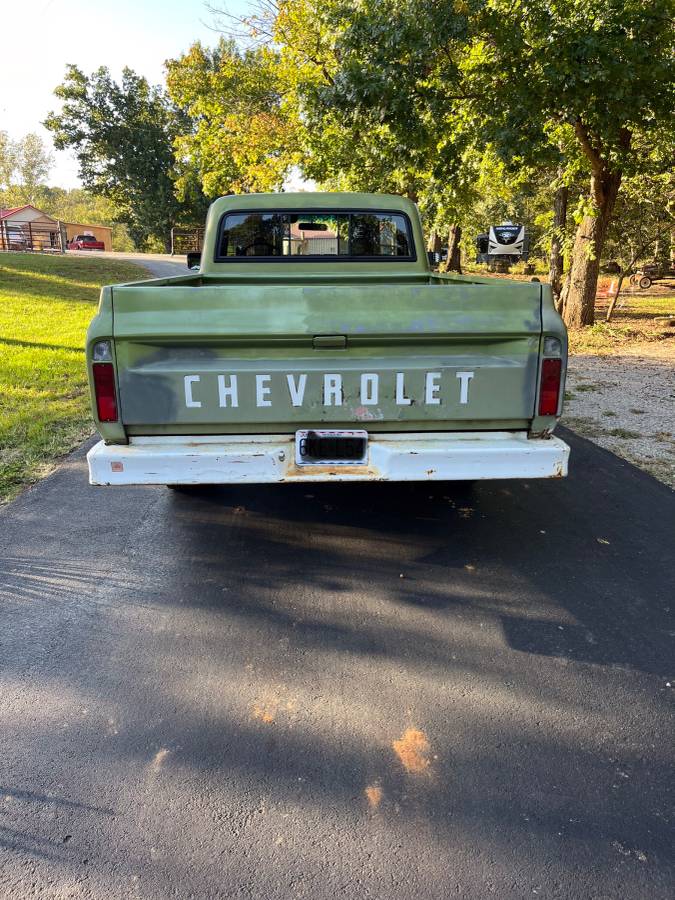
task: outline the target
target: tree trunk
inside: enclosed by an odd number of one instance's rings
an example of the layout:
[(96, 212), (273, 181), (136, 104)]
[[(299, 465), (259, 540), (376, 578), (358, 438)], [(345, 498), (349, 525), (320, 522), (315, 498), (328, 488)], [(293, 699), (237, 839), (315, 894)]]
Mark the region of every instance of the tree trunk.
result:
[(452, 271), (462, 274), (461, 263), (461, 250), (460, 245), (462, 234), (462, 229), (460, 225), (455, 224), (450, 227), (448, 242), (448, 255), (446, 271)]
[(427, 251), (429, 252), (440, 253), (441, 249), (441, 240), (440, 236), (436, 230), (434, 230), (430, 233), (427, 245)]
[(606, 322), (610, 322), (613, 313), (619, 297), (625, 277), (628, 270), (623, 270), (620, 275), (618, 281), (615, 295), (610, 300), (606, 315)]
[(595, 207), (595, 216), (585, 215), (577, 228), (572, 255), (571, 265), (561, 294), (560, 303), (563, 318), (567, 327), (579, 327), (593, 324), (595, 319), (595, 300), (601, 255), (608, 225), (611, 219), (622, 176), (621, 170), (609, 173), (605, 172), (591, 176), (591, 194)]
[(554, 230), (551, 242), (550, 256), (549, 277), (556, 307), (560, 313), (560, 300), (564, 263), (564, 256), (562, 250), (562, 237), (566, 224), (569, 188), (563, 184), (556, 192), (554, 202), (554, 213), (553, 226)]

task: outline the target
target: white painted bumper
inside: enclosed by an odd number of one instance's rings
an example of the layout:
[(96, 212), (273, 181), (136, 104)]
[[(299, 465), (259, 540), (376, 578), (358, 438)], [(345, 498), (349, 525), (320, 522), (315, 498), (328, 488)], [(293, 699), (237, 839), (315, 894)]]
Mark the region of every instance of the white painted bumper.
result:
[(87, 454), (91, 483), (99, 485), (200, 484), (383, 480), (389, 481), (559, 478), (567, 474), (569, 447), (558, 438), (528, 439), (526, 433), (498, 432), (447, 433), (415, 433), (373, 434), (369, 440), (368, 463), (359, 465), (315, 465), (295, 466), (294, 435), (140, 437), (132, 439), (129, 445), (107, 445), (100, 441)]

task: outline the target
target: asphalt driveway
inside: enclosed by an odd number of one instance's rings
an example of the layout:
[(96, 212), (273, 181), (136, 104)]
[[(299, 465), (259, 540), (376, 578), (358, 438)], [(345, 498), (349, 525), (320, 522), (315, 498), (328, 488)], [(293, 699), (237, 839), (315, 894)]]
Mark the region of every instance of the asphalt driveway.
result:
[(369, 484), (221, 488), (181, 495), (162, 488), (89, 488), (82, 451), (0, 513), (0, 891), (1, 897), (148, 898), (505, 898), (671, 898), (673, 881), (672, 783), (675, 494), (618, 458), (572, 435), (571, 477), (564, 481), (480, 484), (471, 494), (451, 486)]

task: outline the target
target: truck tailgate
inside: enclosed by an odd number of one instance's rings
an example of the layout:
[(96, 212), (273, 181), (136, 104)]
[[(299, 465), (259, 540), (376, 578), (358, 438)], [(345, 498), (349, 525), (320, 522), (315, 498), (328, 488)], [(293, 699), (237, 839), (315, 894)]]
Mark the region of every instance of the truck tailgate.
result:
[(534, 414), (541, 325), (541, 299), (538, 285), (500, 282), (493, 284), (394, 284), (356, 285), (229, 284), (120, 286), (113, 289), (113, 319), (121, 417), (132, 433), (208, 432), (293, 430), (307, 425), (361, 423), (371, 430), (435, 428), (452, 430), (498, 423), (522, 427)]

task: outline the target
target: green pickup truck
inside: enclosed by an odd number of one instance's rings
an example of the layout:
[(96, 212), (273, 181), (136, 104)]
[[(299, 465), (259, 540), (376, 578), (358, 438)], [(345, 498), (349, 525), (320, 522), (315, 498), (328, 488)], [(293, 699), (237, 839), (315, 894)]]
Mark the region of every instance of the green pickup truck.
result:
[(87, 455), (93, 485), (159, 484), (178, 485), (354, 480), (456, 480), (564, 477), (567, 473), (569, 446), (551, 435), (562, 409), (568, 338), (546, 284), (436, 274), (431, 270), (416, 205), (399, 196), (353, 193), (282, 193), (221, 197), (210, 207), (200, 262), (185, 275), (103, 288), (99, 308), (86, 337), (93, 413), (102, 439)]

